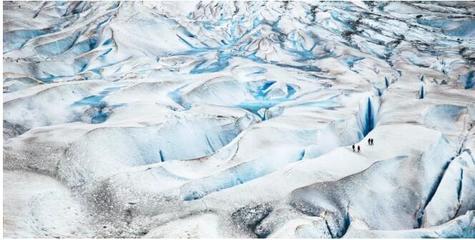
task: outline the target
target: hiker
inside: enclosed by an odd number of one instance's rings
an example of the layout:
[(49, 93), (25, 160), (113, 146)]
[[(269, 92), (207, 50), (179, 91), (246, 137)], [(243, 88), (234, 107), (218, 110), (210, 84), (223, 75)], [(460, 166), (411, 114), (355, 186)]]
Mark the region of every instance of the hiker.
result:
[(357, 152), (360, 152), (360, 146), (358, 144), (357, 148)]
[(371, 138), (368, 138), (368, 145), (371, 145)]
[(353, 152), (355, 152), (355, 145), (353, 143), (352, 148)]

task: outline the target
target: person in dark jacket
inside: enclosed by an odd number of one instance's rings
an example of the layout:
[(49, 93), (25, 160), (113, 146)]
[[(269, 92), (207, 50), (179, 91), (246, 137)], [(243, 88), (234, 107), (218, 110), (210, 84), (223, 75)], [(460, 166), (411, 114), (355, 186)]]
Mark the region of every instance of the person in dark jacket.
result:
[(353, 152), (355, 152), (355, 145), (353, 143), (352, 148)]
[(360, 146), (358, 144), (357, 148), (357, 152), (360, 152)]

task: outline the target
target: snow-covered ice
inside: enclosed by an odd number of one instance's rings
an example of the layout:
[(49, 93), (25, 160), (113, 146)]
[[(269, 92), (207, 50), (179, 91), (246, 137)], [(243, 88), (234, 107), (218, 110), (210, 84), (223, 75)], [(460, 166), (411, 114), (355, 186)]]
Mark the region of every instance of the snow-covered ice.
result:
[[(475, 4), (471, 2), (377, 2), (252, 1), (68, 2), (11, 2), (3, 2), (3, 137), (4, 237), (47, 237), (242, 238), (318, 238), (393, 237), (400, 238), (445, 237), (475, 237), (475, 14)], [(353, 152), (352, 145), (362, 150)], [(367, 144), (371, 137), (375, 145)]]

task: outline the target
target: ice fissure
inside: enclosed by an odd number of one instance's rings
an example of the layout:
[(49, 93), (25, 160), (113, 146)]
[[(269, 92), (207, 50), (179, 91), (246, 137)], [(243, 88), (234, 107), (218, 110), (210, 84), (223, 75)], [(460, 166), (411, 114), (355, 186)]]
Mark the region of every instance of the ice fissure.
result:
[(362, 138), (363, 138), (372, 130), (373, 130), (376, 125), (377, 121), (377, 116), (379, 108), (379, 98), (378, 100), (374, 100), (372, 99), (377, 97), (368, 97), (367, 99), (363, 100), (360, 106), (358, 116), (359, 114), (359, 120)]

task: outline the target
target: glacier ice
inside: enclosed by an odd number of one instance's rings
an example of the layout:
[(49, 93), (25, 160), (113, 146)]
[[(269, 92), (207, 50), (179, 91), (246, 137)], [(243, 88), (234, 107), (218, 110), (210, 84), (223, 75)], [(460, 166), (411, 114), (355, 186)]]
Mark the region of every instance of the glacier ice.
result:
[[(63, 2), (27, 2), (3, 1), (3, 109), (4, 237), (51, 237), (238, 238), (366, 238), (475, 237), (475, 17), (475, 4), (471, 2), (370, 2), (257, 1)], [(366, 144), (371, 137), (375, 145)], [(354, 152), (352, 145), (362, 149)]]

